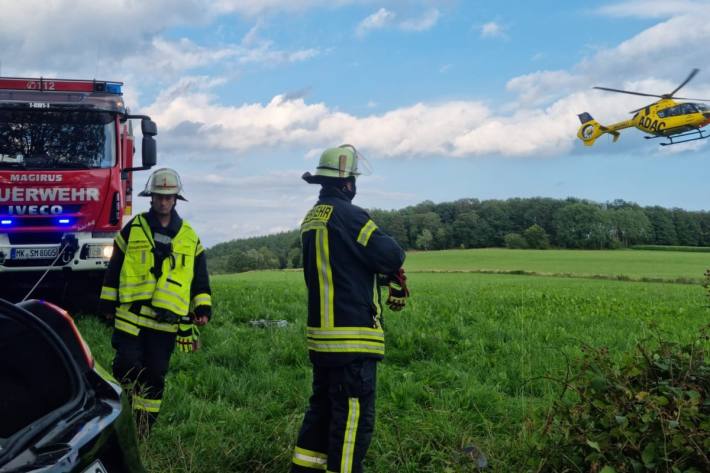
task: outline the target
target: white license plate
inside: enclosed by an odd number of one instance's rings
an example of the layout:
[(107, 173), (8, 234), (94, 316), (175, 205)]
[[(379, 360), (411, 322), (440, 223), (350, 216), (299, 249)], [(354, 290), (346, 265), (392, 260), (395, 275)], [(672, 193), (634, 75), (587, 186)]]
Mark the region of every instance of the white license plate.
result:
[(53, 258), (57, 256), (59, 249), (58, 247), (51, 247), (49, 248), (13, 248), (11, 251), (10, 259), (17, 260), (36, 259), (40, 259)]
[(108, 472), (99, 459), (95, 461), (81, 473), (108, 473)]

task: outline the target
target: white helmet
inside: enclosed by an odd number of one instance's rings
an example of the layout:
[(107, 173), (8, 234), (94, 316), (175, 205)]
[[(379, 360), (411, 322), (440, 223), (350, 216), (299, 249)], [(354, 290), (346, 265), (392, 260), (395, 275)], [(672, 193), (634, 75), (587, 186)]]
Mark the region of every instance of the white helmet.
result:
[(154, 194), (171, 195), (176, 195), (177, 199), (187, 201), (181, 194), (182, 190), (182, 183), (180, 177), (177, 172), (169, 168), (162, 168), (153, 172), (147, 181), (145, 189), (139, 193), (139, 196), (146, 196), (148, 197)]

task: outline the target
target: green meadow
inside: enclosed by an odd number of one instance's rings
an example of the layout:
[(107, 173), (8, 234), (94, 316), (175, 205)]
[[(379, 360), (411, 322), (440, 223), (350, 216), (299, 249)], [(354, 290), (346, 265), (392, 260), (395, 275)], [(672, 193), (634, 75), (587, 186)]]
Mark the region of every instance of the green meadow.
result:
[[(563, 387), (556, 380), (564, 377), (571, 360), (580, 356), (584, 344), (607, 348), (619, 358), (657, 330), (671, 340), (688, 341), (710, 320), (706, 290), (699, 284), (710, 261), (703, 253), (640, 251), (570, 251), (466, 250), (411, 253), (406, 263), (412, 295), (406, 309), (399, 313), (386, 312), (387, 356), (379, 368), (377, 426), (366, 461), (366, 472), (413, 472), (449, 473), (474, 471), (474, 465), (462, 449), (474, 444), (487, 455), (490, 472), (525, 472), (526, 441), (539, 425), (538, 415), (544, 414)], [(288, 472), (292, 448), (310, 392), (310, 371), (305, 340), (305, 293), (302, 274), (297, 271), (263, 271), (213, 277), (214, 319), (203, 331), (203, 348), (195, 354), (174, 354), (162, 414), (152, 434), (141, 446), (145, 463), (153, 472)], [(91, 316), (79, 317), (79, 326), (100, 364), (111, 367), (110, 327)], [(255, 327), (248, 322), (260, 319), (287, 320), (287, 327)]]
[(588, 250), (514, 250), (491, 248), (492, 249), (448, 250), (432, 252), (417, 252), (410, 254), (407, 264), (408, 271), (512, 272), (532, 273), (548, 275), (628, 279), (633, 280), (662, 280), (671, 282), (698, 282), (702, 279), (704, 270), (710, 265), (710, 256), (701, 253), (636, 250), (616, 250), (610, 251)]

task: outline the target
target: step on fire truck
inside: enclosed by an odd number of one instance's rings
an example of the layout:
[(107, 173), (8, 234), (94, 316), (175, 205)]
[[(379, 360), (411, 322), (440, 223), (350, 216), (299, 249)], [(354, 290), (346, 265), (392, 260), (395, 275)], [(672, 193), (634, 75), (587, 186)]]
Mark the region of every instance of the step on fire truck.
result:
[[(0, 78), (0, 297), (9, 297), (6, 293), (13, 288), (32, 287), (42, 279), (43, 286), (60, 287), (64, 291), (72, 285), (88, 297), (94, 297), (112, 252), (113, 238), (131, 214), (132, 188), (132, 171), (150, 169), (156, 162), (156, 124), (147, 116), (130, 114), (123, 101), (120, 81)], [(131, 119), (140, 119), (142, 134), (142, 166), (134, 167), (134, 142)]]

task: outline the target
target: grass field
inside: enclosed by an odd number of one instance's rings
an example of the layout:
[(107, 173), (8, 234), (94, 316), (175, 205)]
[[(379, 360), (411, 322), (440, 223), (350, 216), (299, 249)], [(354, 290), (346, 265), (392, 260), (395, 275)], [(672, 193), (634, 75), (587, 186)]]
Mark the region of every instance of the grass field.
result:
[(474, 249), (476, 250), (450, 250), (431, 252), (418, 252), (410, 254), (407, 263), (407, 271), (426, 271), (525, 272), (552, 275), (564, 275), (585, 277), (602, 276), (612, 279), (616, 278), (636, 280), (660, 280), (690, 282), (700, 281), (706, 268), (710, 265), (710, 256), (692, 252), (672, 252), (633, 250), (598, 251), (594, 250), (543, 250)]
[[(377, 427), (365, 465), (368, 472), (422, 472), (441, 473), (474, 471), (472, 463), (460, 450), (473, 443), (487, 454), (492, 472), (521, 472), (526, 438), (535, 426), (534, 413), (544, 412), (561, 387), (547, 378), (563, 376), (569, 358), (578, 356), (582, 345), (606, 346), (620, 357), (650, 332), (653, 323), (671, 339), (688, 340), (710, 318), (704, 289), (698, 285), (497, 274), (419, 272), (435, 270), (518, 269), (550, 273), (629, 275), (635, 277), (700, 279), (707, 265), (702, 253), (685, 254), (635, 251), (594, 252), (476, 250), (411, 254), (407, 264), (412, 297), (402, 313), (386, 312), (387, 354), (379, 372)], [(287, 472), (294, 441), (310, 391), (310, 371), (305, 342), (305, 292), (301, 273), (272, 271), (213, 277), (215, 319), (203, 332), (204, 349), (195, 354), (174, 354), (162, 415), (151, 437), (143, 445), (144, 460), (152, 472)], [(92, 317), (81, 317), (79, 325), (101, 364), (111, 366), (110, 328)], [(248, 322), (255, 319), (288, 320), (287, 328), (254, 328)]]

